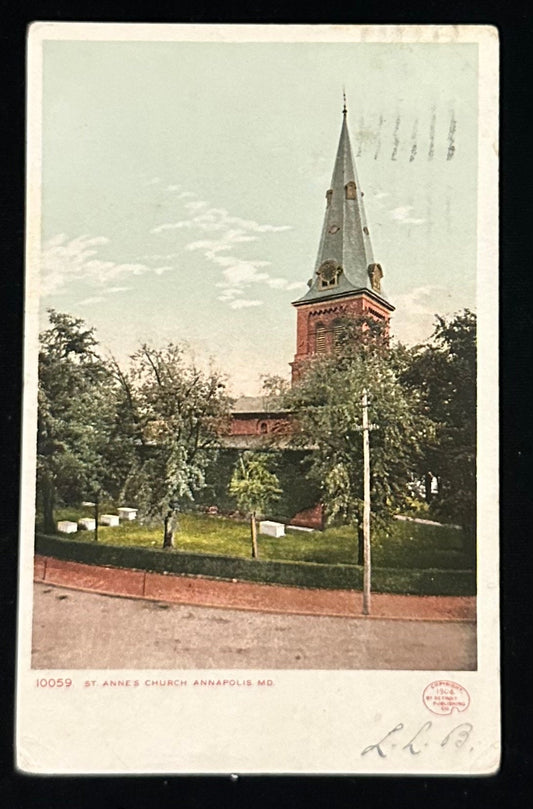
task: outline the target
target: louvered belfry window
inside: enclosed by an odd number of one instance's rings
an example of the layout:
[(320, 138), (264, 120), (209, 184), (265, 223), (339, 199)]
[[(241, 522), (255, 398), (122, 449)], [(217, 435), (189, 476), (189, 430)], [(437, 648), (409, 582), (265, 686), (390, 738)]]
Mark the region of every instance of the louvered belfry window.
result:
[(333, 323), (333, 328), (334, 344), (336, 348), (340, 347), (342, 345), (345, 328), (345, 325), (342, 319), (338, 319)]
[(326, 351), (326, 330), (324, 324), (319, 324), (316, 326), (315, 337), (315, 352), (318, 354), (324, 354)]

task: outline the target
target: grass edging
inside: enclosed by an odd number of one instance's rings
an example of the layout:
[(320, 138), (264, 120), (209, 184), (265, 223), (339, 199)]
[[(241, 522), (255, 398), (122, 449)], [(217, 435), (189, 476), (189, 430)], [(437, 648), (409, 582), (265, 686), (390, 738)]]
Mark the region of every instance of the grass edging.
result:
[[(66, 539), (37, 533), (35, 544), (36, 553), (45, 556), (88, 564), (179, 575), (202, 576), (225, 580), (237, 580), (322, 589), (362, 589), (363, 571), (361, 566), (341, 564), (332, 565), (310, 562), (268, 561), (204, 554), (192, 554), (177, 550), (168, 550), (130, 546), (114, 546)], [(413, 569), (372, 568), (372, 588), (374, 592), (397, 594), (462, 596), (475, 594), (475, 572), (466, 570)]]

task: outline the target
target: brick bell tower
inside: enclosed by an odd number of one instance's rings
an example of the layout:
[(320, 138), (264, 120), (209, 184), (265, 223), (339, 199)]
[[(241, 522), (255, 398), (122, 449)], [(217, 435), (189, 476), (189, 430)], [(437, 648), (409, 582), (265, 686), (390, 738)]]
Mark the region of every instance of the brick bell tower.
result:
[(314, 356), (333, 351), (336, 330), (348, 318), (369, 315), (388, 324), (395, 307), (389, 303), (382, 286), (383, 271), (381, 265), (375, 262), (363, 202), (363, 194), (357, 176), (347, 126), (346, 100), (343, 107), (343, 123), (330, 187), (326, 194), (326, 209), (314, 275), (308, 282), (309, 289), (304, 296), (293, 302), (297, 312), (297, 349), (292, 366), (292, 383), (297, 382), (305, 362)]

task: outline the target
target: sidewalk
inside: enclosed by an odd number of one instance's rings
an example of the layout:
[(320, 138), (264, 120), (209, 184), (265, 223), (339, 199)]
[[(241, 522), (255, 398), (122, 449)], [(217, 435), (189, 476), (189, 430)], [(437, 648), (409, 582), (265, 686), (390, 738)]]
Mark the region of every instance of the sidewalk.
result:
[[(237, 581), (223, 581), (204, 578), (159, 574), (136, 570), (102, 567), (55, 559), (51, 557), (35, 556), (34, 581), (102, 594), (190, 605), (298, 615), (316, 615), (336, 617), (362, 617), (362, 593), (345, 590), (321, 590)], [(381, 618), (410, 620), (476, 622), (476, 597), (426, 596), (372, 594), (370, 618)]]

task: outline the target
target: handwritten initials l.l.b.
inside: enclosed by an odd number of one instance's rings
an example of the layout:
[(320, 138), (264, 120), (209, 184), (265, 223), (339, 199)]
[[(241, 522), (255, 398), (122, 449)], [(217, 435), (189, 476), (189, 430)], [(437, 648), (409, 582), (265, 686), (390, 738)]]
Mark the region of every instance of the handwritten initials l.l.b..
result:
[(462, 747), (468, 739), (473, 729), (473, 724), (466, 722), (454, 728), (441, 742), (441, 747), (445, 747), (452, 737), (454, 733), (457, 733), (457, 737), (455, 740), (456, 749)]
[[(424, 732), (429, 730), (432, 726), (432, 721), (428, 719), (422, 726), (413, 737), (402, 749), (407, 750), (413, 755), (419, 755), (421, 751), (420, 749), (415, 749), (414, 744), (416, 740), (418, 745), (420, 742), (420, 738)], [(426, 747), (428, 742), (425, 742)]]
[(375, 749), (378, 754), (381, 758), (385, 758), (386, 756), (381, 746), (391, 735), (403, 729), (404, 725), (400, 723), (388, 733), (379, 741), (375, 745), (370, 745), (363, 750), (361, 754), (363, 756)]
[[(401, 751), (406, 751), (413, 756), (418, 756), (428, 747), (431, 740), (428, 736), (429, 732), (433, 727), (433, 722), (429, 719), (420, 727), (408, 742), (401, 747)], [(466, 722), (454, 727), (440, 742), (440, 747), (444, 748), (448, 745), (458, 750), (464, 746), (466, 742), (470, 737), (473, 730), (473, 724)], [(374, 750), (380, 758), (388, 758), (384, 748), (385, 743), (395, 734), (404, 729), (404, 723), (399, 723), (387, 733), (377, 742), (366, 747), (362, 750), (360, 755), (364, 756)], [(391, 752), (397, 745), (391, 744)], [(470, 748), (471, 753), (474, 748)], [(438, 743), (438, 739), (434, 742)]]

